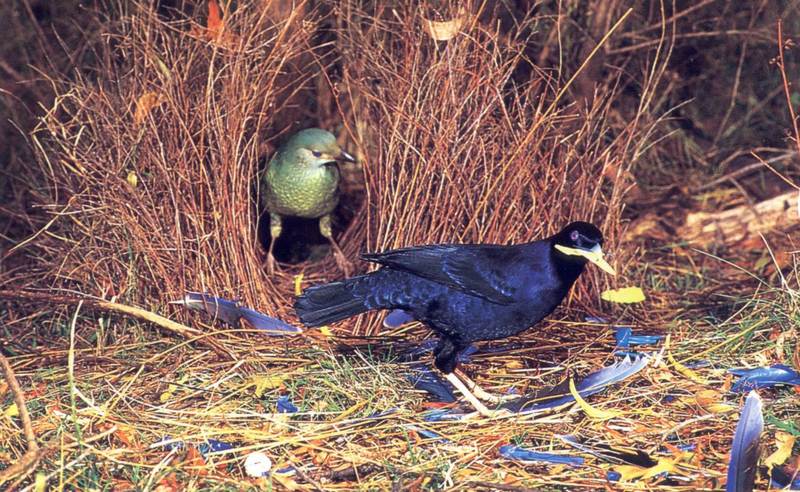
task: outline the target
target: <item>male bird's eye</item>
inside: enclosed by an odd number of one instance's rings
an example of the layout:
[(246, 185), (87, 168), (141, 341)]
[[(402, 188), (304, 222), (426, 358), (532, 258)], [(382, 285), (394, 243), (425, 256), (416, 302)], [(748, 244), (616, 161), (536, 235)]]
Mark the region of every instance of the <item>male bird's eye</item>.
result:
[(570, 239), (573, 241), (577, 241), (579, 238), (579, 232), (577, 231), (572, 231), (570, 235)]
[(322, 153), (318, 151), (313, 151), (312, 149), (312, 155), (317, 158), (320, 158), (322, 155)]

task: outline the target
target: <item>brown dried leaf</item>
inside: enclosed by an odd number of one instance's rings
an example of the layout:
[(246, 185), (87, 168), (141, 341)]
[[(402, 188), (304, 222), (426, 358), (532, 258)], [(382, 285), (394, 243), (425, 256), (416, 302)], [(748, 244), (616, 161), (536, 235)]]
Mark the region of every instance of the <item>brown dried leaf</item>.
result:
[(134, 122), (137, 126), (142, 124), (153, 108), (156, 107), (165, 101), (164, 96), (152, 91), (149, 91), (139, 97), (136, 103), (136, 109), (134, 115)]

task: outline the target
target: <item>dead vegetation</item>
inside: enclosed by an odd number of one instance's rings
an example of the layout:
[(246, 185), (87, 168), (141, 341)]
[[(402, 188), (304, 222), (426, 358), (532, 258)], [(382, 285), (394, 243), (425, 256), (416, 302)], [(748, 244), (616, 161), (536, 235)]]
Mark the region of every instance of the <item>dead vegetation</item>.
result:
[[(796, 137), (785, 108), (797, 97), (770, 59), (778, 54), (775, 18), (784, 18), (786, 40), (800, 28), (795, 2), (756, 2), (742, 10), (725, 0), (694, 2), (519, 2), (513, 9), (500, 2), (392, 2), (357, 0), (288, 3), (251, 0), (227, 3), (203, 2), (109, 2), (90, 7), (84, 44), (62, 48), (84, 62), (76, 70), (50, 65), (39, 73), (53, 94), (31, 131), (4, 174), (2, 215), (7, 217), (0, 271), (5, 352), (22, 382), (38, 442), (41, 478), (78, 489), (112, 484), (115, 489), (243, 488), (268, 486), (243, 476), (242, 459), (252, 450), (266, 451), (278, 470), (293, 466), (295, 475), (273, 474), (270, 486), (289, 489), (430, 488), (610, 487), (607, 463), (597, 459), (580, 469), (508, 462), (497, 455), (499, 445), (511, 442), (537, 449), (563, 451), (554, 435), (573, 433), (634, 447), (681, 463), (681, 474), (648, 483), (691, 490), (720, 487), (736, 413), (708, 411), (698, 394), (730, 383), (726, 366), (800, 362), (797, 341), (796, 244), (779, 230), (767, 235), (776, 252), (767, 254), (759, 241), (732, 261), (748, 264), (759, 282), (718, 260), (683, 247), (674, 233), (689, 214), (721, 213), (743, 223), (737, 209), (788, 191), (784, 180), (797, 183)], [(396, 356), (425, 336), (419, 326), (381, 332), (378, 315), (335, 326), (333, 338), (314, 332), (292, 339), (264, 338), (257, 333), (221, 328), (165, 305), (192, 289), (236, 299), (291, 322), (294, 275), (303, 274), (303, 286), (339, 275), (332, 258), (287, 265), (273, 278), (263, 272), (257, 177), (276, 144), (306, 125), (333, 129), (361, 163), (347, 171), (346, 198), (334, 232), (347, 255), (408, 245), (439, 242), (521, 242), (549, 234), (571, 219), (591, 220), (603, 229), (624, 285), (641, 284), (649, 296), (646, 304), (627, 308), (601, 306), (598, 294), (608, 280), (585, 275), (560, 316), (510, 343), (498, 354), (482, 353), (467, 368), (493, 389), (528, 391), (564, 381), (569, 373), (585, 374), (611, 363), (611, 327), (583, 321), (587, 311), (654, 333), (672, 332), (672, 351), (679, 361), (710, 360), (693, 380), (660, 357), (642, 375), (604, 393), (601, 405), (623, 413), (609, 422), (596, 422), (571, 407), (534, 420), (428, 423), (420, 407), (432, 407), (403, 378), (409, 367)], [(146, 309), (189, 325), (188, 331), (158, 332), (153, 326), (96, 307), (116, 302)], [(0, 423), (0, 463), (16, 462), (29, 448), (14, 418)], [(797, 417), (785, 390), (772, 392), (771, 413), (781, 423)], [(278, 395), (288, 396), (301, 410), (293, 416), (275, 413)], [(215, 456), (196, 451), (211, 438), (234, 446)], [(738, 403), (735, 396), (714, 394), (711, 403)], [(759, 159), (770, 162), (776, 172), (748, 166)], [(694, 454), (676, 451), (677, 444), (694, 444)], [(165, 439), (187, 444), (180, 448), (154, 444)], [(790, 49), (781, 65), (796, 68)], [(27, 99), (47, 101), (43, 88)], [(3, 405), (12, 393), (0, 387)]]

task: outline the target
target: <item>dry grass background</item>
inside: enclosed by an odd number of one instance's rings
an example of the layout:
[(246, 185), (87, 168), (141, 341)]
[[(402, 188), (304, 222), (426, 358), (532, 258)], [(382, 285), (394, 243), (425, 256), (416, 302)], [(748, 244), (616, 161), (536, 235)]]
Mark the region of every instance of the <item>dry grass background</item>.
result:
[[(25, 247), (38, 257), (42, 275), (33, 277), (27, 269), (8, 283), (30, 282), (151, 305), (180, 297), (187, 290), (202, 290), (242, 300), (273, 313), (287, 315), (294, 269), (270, 279), (261, 268), (262, 247), (258, 239), (256, 182), (260, 164), (277, 141), (304, 121), (300, 105), (317, 109), (316, 125), (338, 118), (341, 138), (361, 156), (366, 197), (362, 210), (342, 233), (346, 251), (353, 257), (360, 251), (432, 242), (520, 242), (554, 232), (568, 220), (580, 218), (597, 222), (606, 232), (612, 250), (619, 232), (623, 193), (633, 185), (629, 170), (646, 144), (654, 122), (647, 110), (657, 78), (644, 76), (641, 109), (630, 123), (612, 129), (608, 118), (618, 75), (599, 87), (588, 108), (572, 104), (566, 95), (568, 74), (533, 66), (524, 52), (540, 18), (524, 16), (510, 33), (481, 20), (487, 5), (478, 5), (465, 34), (449, 42), (435, 42), (422, 28), (419, 7), (350, 2), (330, 10), (330, 5), (285, 11), (244, 2), (226, 14), (225, 33), (217, 43), (204, 36), (202, 9), (192, 17), (167, 20), (147, 4), (118, 4), (116, 17), (105, 22), (107, 33), (96, 46), (97, 72), (67, 81), (33, 136), (48, 193), (39, 204), (51, 219)], [(137, 102), (147, 93), (160, 101), (139, 123), (135, 116)], [(302, 265), (308, 276), (332, 273), (330, 262)], [(315, 33), (326, 26), (334, 31), (331, 46), (315, 45)], [(331, 115), (312, 98), (332, 96)], [(665, 60), (655, 58), (650, 69), (657, 73)], [(328, 64), (330, 49), (336, 49), (340, 56)], [(528, 64), (526, 79), (518, 73)]]
[[(639, 283), (649, 291), (646, 307), (601, 307), (597, 294), (610, 280), (588, 271), (559, 317), (519, 339), (499, 356), (479, 355), (473, 368), (490, 387), (528, 389), (559, 382), (568, 370), (584, 374), (610, 362), (611, 334), (581, 320), (585, 312), (604, 313), (653, 331), (673, 331), (674, 350), (685, 362), (734, 332), (748, 335), (720, 348), (705, 376), (722, 385), (725, 364), (771, 361), (796, 354), (796, 343), (774, 348), (774, 331), (791, 333), (799, 311), (789, 283), (786, 290), (761, 288), (758, 298), (748, 277), (682, 248), (620, 241), (632, 215), (692, 181), (725, 175), (745, 147), (787, 152), (780, 137), (752, 144), (753, 135), (734, 138), (747, 122), (769, 135), (785, 133), (785, 100), (744, 83), (743, 67), (775, 50), (774, 19), (787, 16), (795, 2), (761, 2), (739, 11), (728, 1), (629, 4), (621, 1), (518, 3), (473, 2), (465, 11), (458, 2), (393, 2), (357, 0), (289, 4), (252, 0), (224, 5), (224, 31), (208, 32), (206, 2), (106, 2), (80, 9), (84, 43), (62, 43), (68, 64), (48, 45), (50, 63), (39, 71), (27, 97), (43, 104), (37, 119), (17, 117), (33, 128), (4, 172), (4, 228), (0, 288), (114, 299), (156, 311), (203, 329), (228, 358), (153, 330), (150, 325), (69, 305), (9, 301), (3, 311), (4, 348), (22, 377), (43, 451), (41, 469), (52, 482), (74, 488), (267, 487), (241, 478), (241, 458), (253, 449), (265, 449), (279, 466), (294, 465), (299, 475), (270, 480), (277, 488), (551, 487), (605, 488), (605, 464), (595, 463), (581, 471), (498, 461), (495, 447), (509, 441), (545, 449), (554, 447), (553, 433), (579, 432), (656, 451), (669, 436), (665, 431), (696, 416), (699, 384), (657, 365), (615, 392), (604, 404), (631, 411), (613, 424), (596, 425), (575, 412), (561, 412), (540, 421), (433, 424), (423, 421), (421, 395), (410, 390), (393, 353), (426, 333), (414, 327), (379, 334), (378, 315), (338, 325), (335, 338), (265, 339), (251, 332), (210, 327), (198, 317), (165, 306), (189, 289), (230, 297), (292, 322), (293, 276), (303, 272), (305, 285), (339, 276), (332, 259), (287, 266), (273, 278), (264, 274), (258, 224), (257, 174), (274, 148), (298, 127), (331, 128), (362, 165), (348, 170), (348, 222), (340, 220), (334, 231), (347, 254), (432, 242), (522, 242), (551, 233), (572, 219), (592, 220), (604, 230), (623, 284)], [(718, 486), (734, 419), (725, 415), (680, 439), (700, 445), (687, 480), (669, 485), (694, 489)], [(708, 65), (720, 100), (754, 100), (750, 106), (731, 103), (718, 118), (698, 117), (696, 107), (710, 106), (694, 84), (707, 75), (689, 77), (692, 56), (698, 66)], [(150, 446), (167, 435), (193, 444), (212, 438), (236, 444), (233, 452), (209, 458)], [(465, 15), (462, 30), (453, 40), (436, 42), (425, 30), (424, 17), (441, 20)], [(12, 421), (3, 419), (0, 458), (20, 456), (25, 446)], [(668, 202), (667, 211), (694, 201), (721, 202), (732, 193), (724, 188)], [(710, 64), (716, 40), (734, 38), (721, 61), (738, 52), (725, 70)], [(277, 394), (288, 394), (302, 411), (293, 418), (273, 413)], [(781, 419), (791, 419), (791, 400), (779, 399), (771, 410)], [(420, 427), (447, 437), (445, 444), (420, 437)], [(159, 103), (137, 116), (143, 95)], [(775, 237), (784, 252), (796, 247), (784, 236)], [(400, 409), (384, 420), (369, 417), (390, 408)], [(762, 264), (769, 286), (779, 273)], [(675, 409), (662, 404), (667, 396), (679, 399)], [(796, 178), (790, 161), (778, 170)], [(20, 12), (38, 6), (22, 0)]]

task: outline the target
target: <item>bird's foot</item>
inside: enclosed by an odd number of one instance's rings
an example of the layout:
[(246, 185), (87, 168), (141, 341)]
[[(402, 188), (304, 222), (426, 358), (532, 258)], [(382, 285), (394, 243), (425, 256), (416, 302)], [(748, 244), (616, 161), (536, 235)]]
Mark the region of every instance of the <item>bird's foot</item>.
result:
[(334, 258), (339, 269), (341, 270), (345, 277), (349, 277), (353, 269), (353, 263), (346, 259), (345, 255), (338, 249), (334, 251)]
[(513, 394), (507, 395), (497, 395), (487, 392), (467, 376), (457, 369), (456, 373), (459, 379), (464, 382), (467, 387), (474, 395), (476, 397), (481, 400), (493, 403), (498, 404), (513, 400), (520, 397), (520, 395)]
[(469, 419), (479, 415), (488, 418), (501, 418), (513, 415), (513, 413), (506, 409), (501, 409), (491, 410), (475, 396), (459, 378), (453, 373), (449, 373), (445, 375), (445, 379), (449, 381), (466, 399), (475, 409), (477, 411), (465, 418)]

